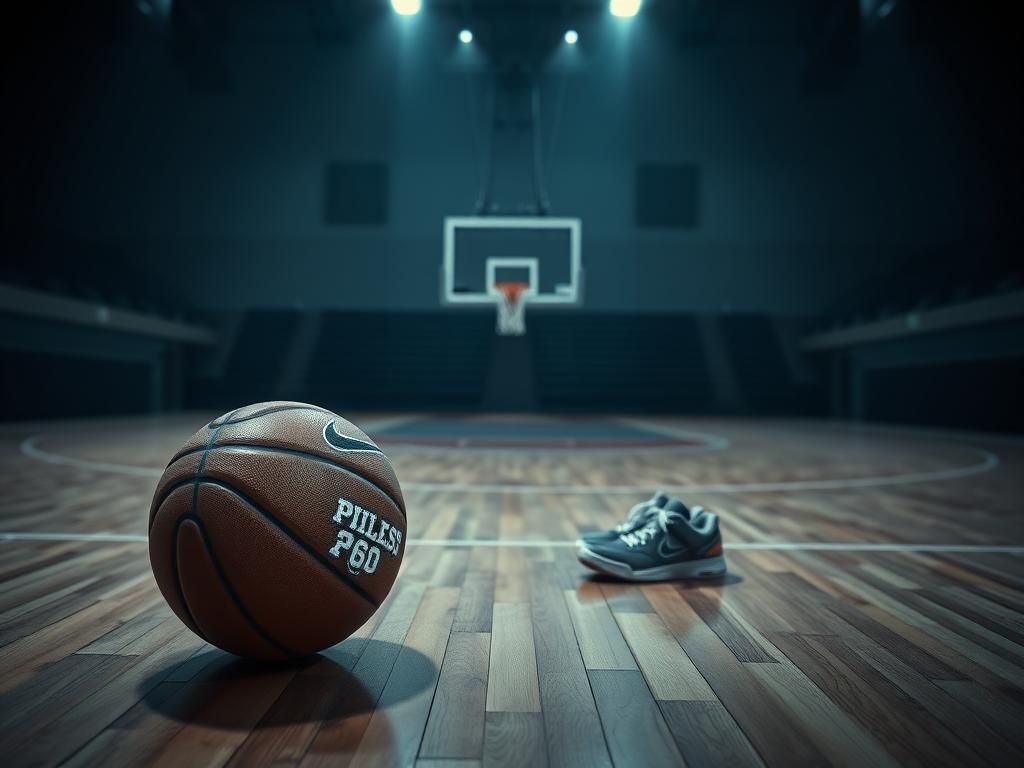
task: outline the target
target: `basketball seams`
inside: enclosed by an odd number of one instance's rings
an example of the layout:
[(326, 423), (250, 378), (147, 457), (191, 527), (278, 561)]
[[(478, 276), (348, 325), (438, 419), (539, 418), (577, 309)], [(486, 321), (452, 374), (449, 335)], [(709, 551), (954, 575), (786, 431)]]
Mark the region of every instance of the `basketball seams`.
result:
[[(304, 451), (298, 449), (252, 443), (222, 443), (213, 446), (192, 449), (179, 455), (174, 458), (168, 468), (178, 460), (202, 451), (204, 455), (197, 472), (197, 476), (202, 471), (207, 455), (211, 452), (218, 452), (231, 449), (241, 449), (298, 456), (332, 466), (361, 481), (376, 490), (394, 506), (402, 520), (406, 522), (406, 514), (403, 506), (390, 492), (371, 480), (365, 477), (353, 468), (315, 453)], [(387, 461), (387, 457), (381, 452), (380, 457)]]
[[(184, 609), (188, 614), (199, 631), (199, 635), (208, 641), (189, 605), (181, 583), (180, 570), (178, 566), (178, 550), (181, 527), (187, 521), (191, 520), (196, 526), (202, 539), (207, 555), (228, 595), (244, 619), (259, 636), (272, 647), (288, 657), (295, 657), (299, 655), (273, 639), (247, 610), (228, 578), (216, 554), (207, 531), (199, 515), (199, 489), (202, 482), (202, 476), (210, 450), (224, 423), (212, 429), (203, 454), (192, 478), (193, 490), (191, 512), (183, 514), (176, 521), (172, 541), (174, 549), (173, 565), (175, 578)], [(230, 413), (225, 423), (236, 413), (243, 409), (239, 408)], [(157, 508), (158, 512), (167, 496), (165, 495)], [(183, 487), (187, 482), (178, 486)]]
[(313, 405), (286, 405), (275, 407), (271, 407), (251, 415), (233, 420), (231, 420), (231, 416), (238, 412), (237, 410), (229, 414), (224, 421), (219, 423), (216, 419), (208, 425), (215, 428), (242, 423), (272, 414), (289, 411), (306, 410), (318, 412), (333, 416), (337, 416), (333, 412)]
[[(210, 450), (223, 426), (223, 424), (211, 430), (205, 449), (194, 474), (194, 482), (192, 504), (192, 513), (198, 515), (198, 495), (200, 482)], [(228, 414), (227, 419), (228, 420), (245, 407), (236, 409)]]
[[(194, 513), (185, 513), (179, 518), (175, 530), (174, 542), (176, 548), (181, 527), (185, 522), (192, 521), (196, 526), (202, 539), (206, 552), (228, 595), (242, 616), (255, 632), (268, 644), (286, 656), (292, 658), (298, 658), (306, 655), (290, 649), (274, 639), (250, 613), (235, 590), (214, 550), (212, 541), (207, 530), (200, 517)], [(185, 600), (186, 609), (192, 616), (191, 609)]]
[[(216, 478), (207, 477), (200, 480), (200, 485), (207, 485), (222, 488), (235, 496), (241, 501), (261, 515), (317, 561), (353, 592), (376, 609), (381, 604), (370, 593), (335, 568), (329, 560), (295, 533), (270, 512), (266, 510), (253, 499), (226, 481)], [(161, 503), (175, 491), (190, 484), (194, 481), (190, 479), (178, 483), (167, 489)]]
[[(188, 513), (183, 513), (176, 522), (171, 539), (171, 562), (176, 590), (184, 611), (187, 615), (190, 622), (190, 626), (205, 642), (210, 642), (191, 609), (185, 596), (184, 589), (182, 584), (178, 558), (179, 535), (182, 524), (191, 517)], [(159, 515), (162, 503), (155, 514)]]

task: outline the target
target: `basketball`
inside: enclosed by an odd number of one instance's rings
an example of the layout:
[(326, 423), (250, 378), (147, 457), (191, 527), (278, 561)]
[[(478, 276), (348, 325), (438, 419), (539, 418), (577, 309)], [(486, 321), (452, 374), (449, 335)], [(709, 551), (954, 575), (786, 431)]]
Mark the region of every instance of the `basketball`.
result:
[(149, 552), (152, 569), (162, 594), (176, 615), (195, 633), (212, 644), (240, 656), (259, 659), (286, 659), (315, 653), (340, 642), (369, 619), (389, 593), (402, 561), (406, 528), (405, 507), (397, 477), (387, 457), (364, 432), (329, 410), (302, 403), (266, 402), (239, 408), (209, 423), (193, 435), (170, 460), (156, 488), (149, 517)]

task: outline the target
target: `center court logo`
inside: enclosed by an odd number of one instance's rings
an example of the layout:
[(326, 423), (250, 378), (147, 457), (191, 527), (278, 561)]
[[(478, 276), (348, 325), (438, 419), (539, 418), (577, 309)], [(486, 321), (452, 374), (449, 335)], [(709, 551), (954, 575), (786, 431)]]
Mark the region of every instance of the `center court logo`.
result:
[(396, 556), (401, 548), (402, 532), (373, 512), (363, 508), (347, 499), (339, 498), (336, 510), (332, 518), (334, 522), (344, 526), (337, 534), (337, 541), (327, 553), (333, 557), (341, 559), (343, 552), (347, 552), (347, 566), (350, 573), (357, 574), (362, 573), (371, 574), (375, 572), (379, 564), (382, 549), (392, 556)]

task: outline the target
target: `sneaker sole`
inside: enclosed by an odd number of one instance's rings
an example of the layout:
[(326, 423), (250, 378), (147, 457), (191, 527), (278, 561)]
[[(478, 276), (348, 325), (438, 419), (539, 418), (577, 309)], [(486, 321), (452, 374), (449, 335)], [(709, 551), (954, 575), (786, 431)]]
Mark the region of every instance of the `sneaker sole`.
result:
[(590, 550), (583, 543), (578, 550), (578, 561), (592, 569), (628, 581), (656, 581), (686, 579), (711, 579), (723, 576), (727, 570), (724, 556), (719, 556), (638, 570), (634, 570), (627, 565), (596, 554)]

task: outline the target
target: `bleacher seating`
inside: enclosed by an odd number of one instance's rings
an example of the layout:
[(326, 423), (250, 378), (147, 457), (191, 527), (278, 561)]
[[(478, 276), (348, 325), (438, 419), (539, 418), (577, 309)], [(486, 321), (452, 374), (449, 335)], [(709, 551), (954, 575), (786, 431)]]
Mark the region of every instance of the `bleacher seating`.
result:
[(202, 321), (202, 316), (178, 297), (168, 296), (160, 281), (144, 269), (139, 268), (132, 256), (89, 243), (48, 236), (17, 239), (11, 246), (16, 258), (0, 267), (0, 283), (130, 311), (176, 321)]
[[(495, 354), (494, 316), (490, 311), (393, 312), (323, 312), (316, 341), (300, 389), (286, 394), (345, 412), (359, 409), (473, 410), (482, 407)], [(710, 414), (716, 408), (715, 384), (696, 316), (663, 314), (598, 314), (589, 312), (534, 312), (526, 320), (534, 390), (540, 410), (585, 413), (586, 412)], [(301, 317), (297, 311), (248, 311), (237, 336), (221, 380), (193, 382), (188, 405), (225, 408), (240, 404), (239, 392), (248, 402), (284, 396), (276, 389)], [(729, 351), (750, 403), (774, 411), (806, 412), (800, 388), (794, 384), (768, 317), (732, 317), (726, 324)], [(220, 402), (218, 392), (230, 392), (237, 402)], [(525, 377), (531, 373), (527, 365), (521, 373)], [(523, 390), (531, 388), (524, 377)]]
[(695, 319), (679, 315), (613, 315), (582, 312), (538, 313), (528, 316), (528, 332), (532, 340), (538, 397), (542, 408), (554, 410), (689, 413), (707, 411), (712, 400), (713, 387)]
[(311, 399), (328, 407), (343, 409), (402, 408), (440, 409), (475, 408), (479, 406), (490, 361), (491, 342), (494, 332), (494, 317), (490, 312), (402, 313), (326, 312), (323, 317), (318, 342), (309, 365), (308, 384)]
[(964, 262), (947, 251), (926, 251), (911, 256), (898, 266), (879, 274), (864, 283), (854, 286), (815, 321), (809, 324), (807, 330), (814, 333), (842, 329), (907, 313), (939, 308), (1019, 289), (1023, 281), (1016, 252), (979, 255), (970, 261), (970, 269), (965, 273)]

